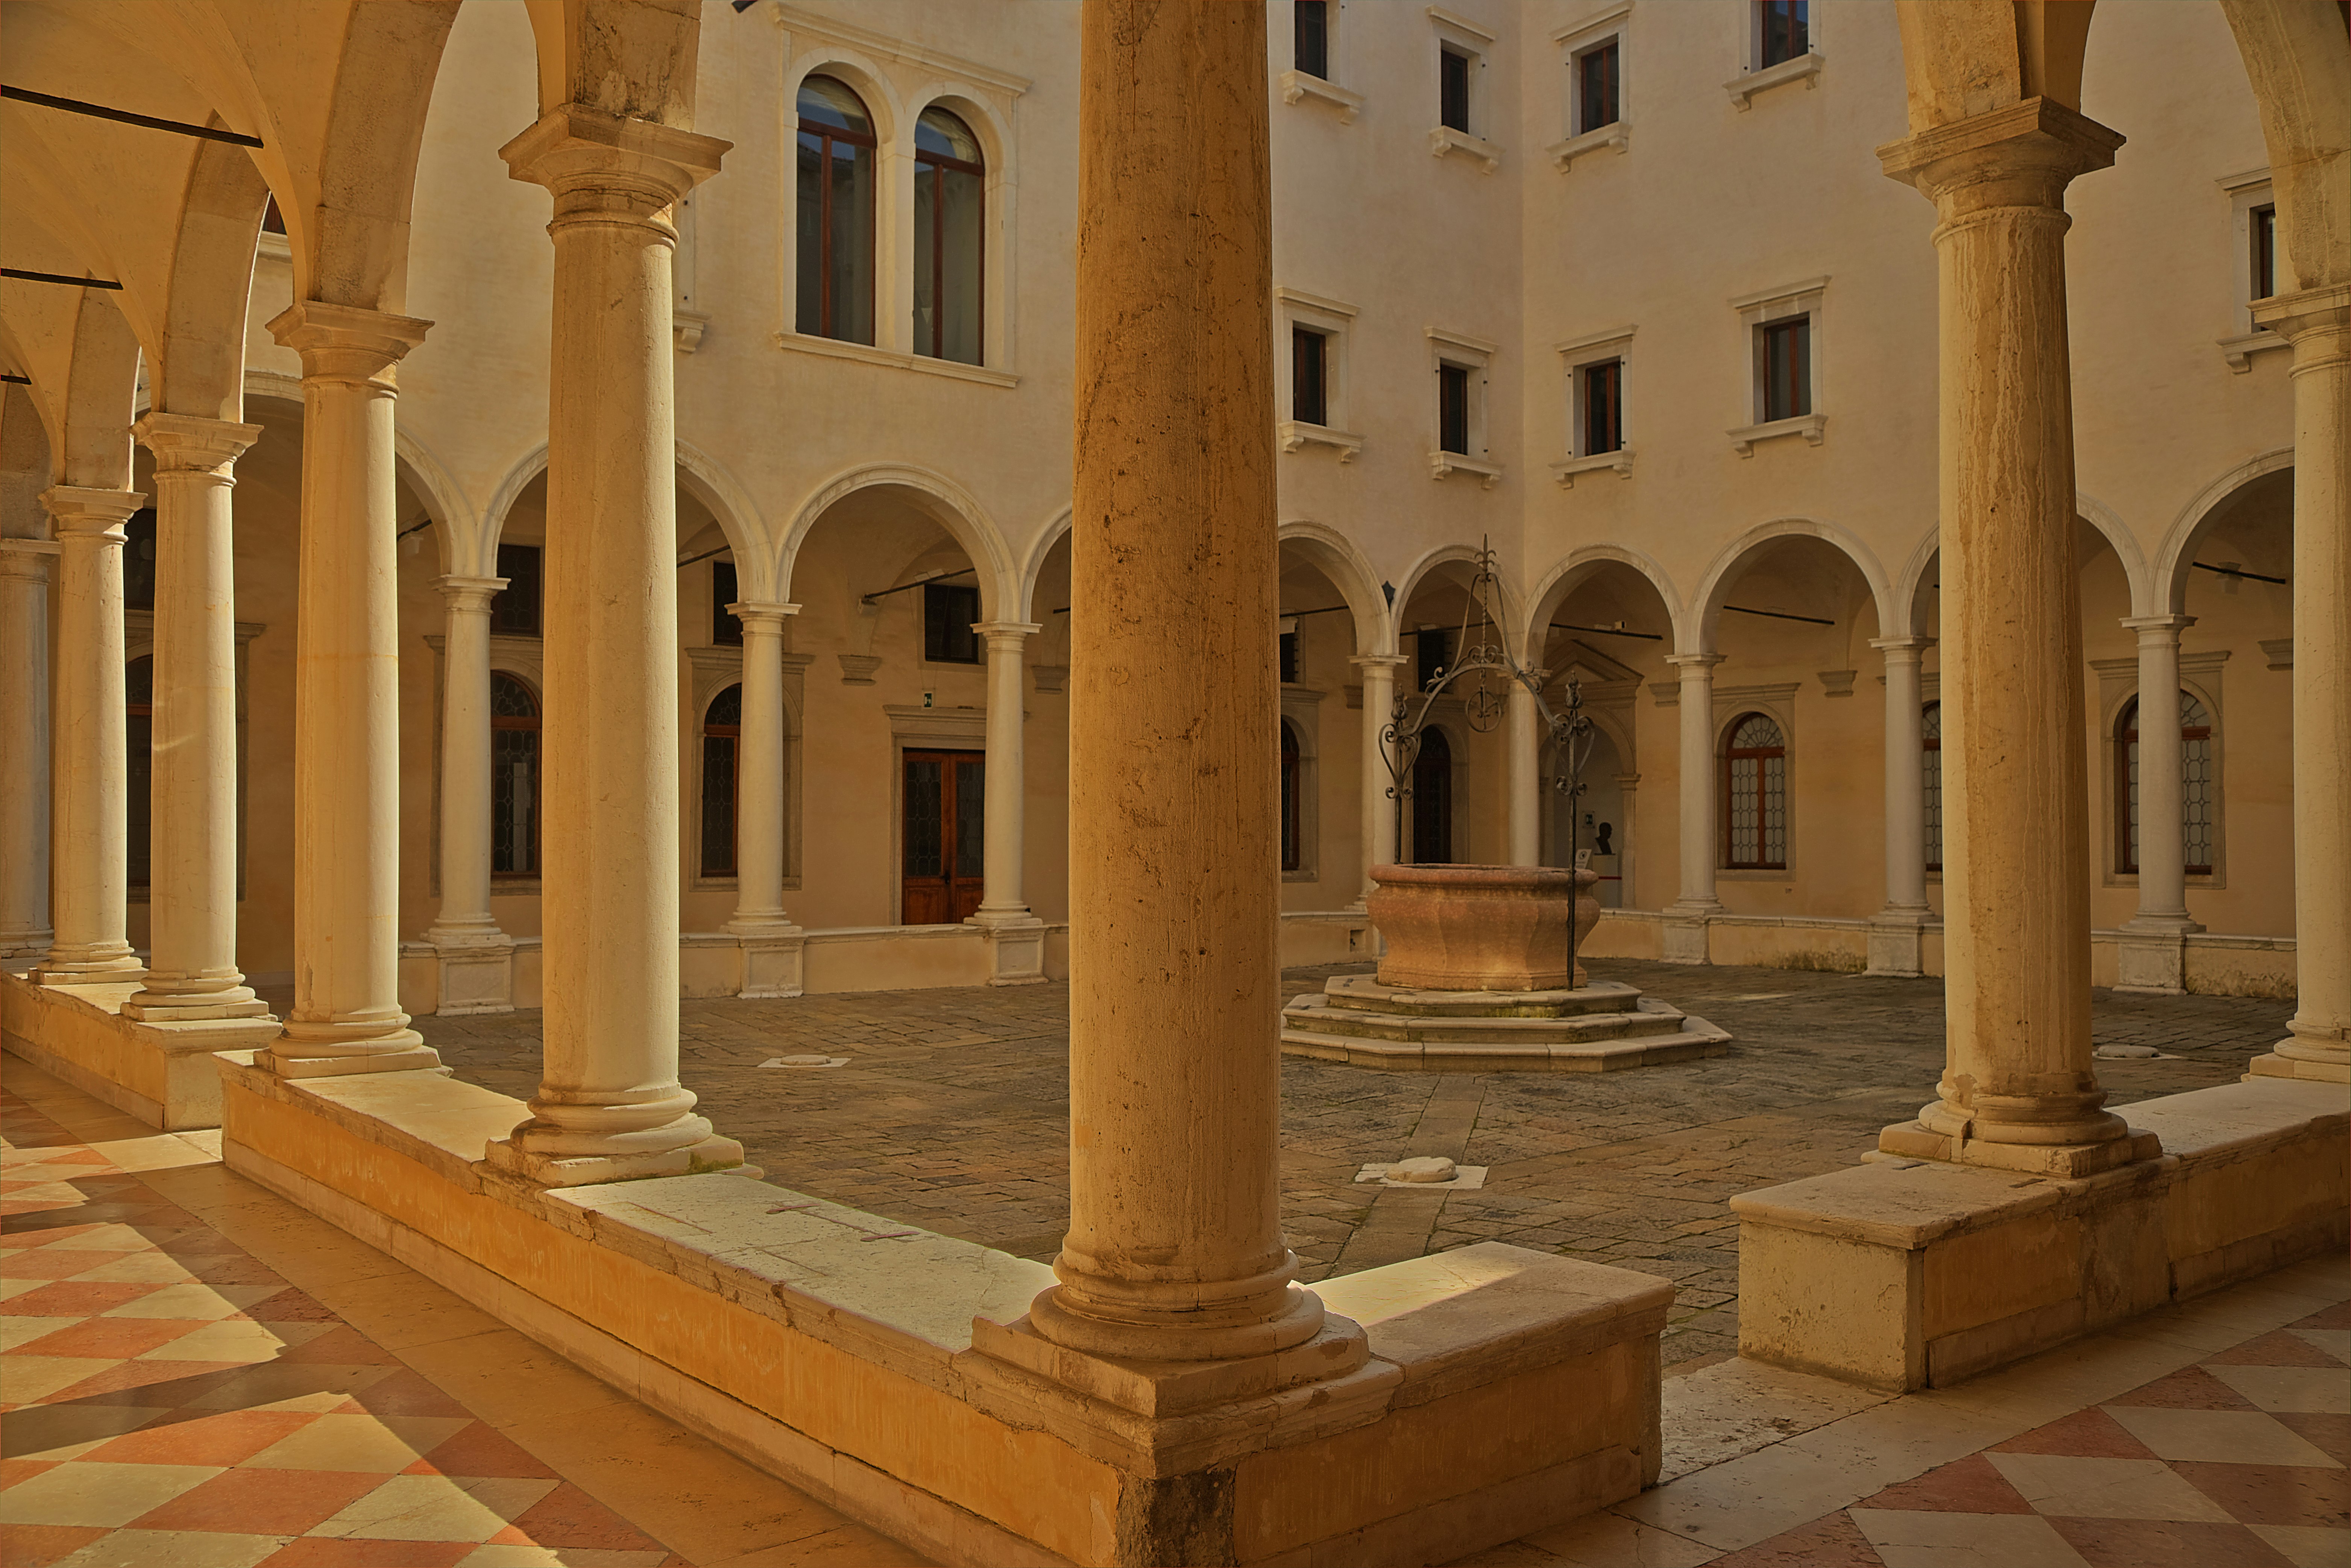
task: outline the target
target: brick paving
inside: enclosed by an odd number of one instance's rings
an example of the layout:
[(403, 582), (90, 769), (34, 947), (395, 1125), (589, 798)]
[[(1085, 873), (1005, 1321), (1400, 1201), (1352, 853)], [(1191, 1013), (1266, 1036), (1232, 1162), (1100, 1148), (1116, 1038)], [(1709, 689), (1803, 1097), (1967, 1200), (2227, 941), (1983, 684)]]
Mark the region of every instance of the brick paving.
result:
[[(1696, 1365), (1735, 1351), (1737, 1274), (1732, 1194), (1847, 1166), (1930, 1097), (1942, 1058), (1941, 983), (1794, 971), (1602, 960), (1589, 964), (1594, 977), (1625, 980), (1732, 1030), (1739, 1044), (1721, 1059), (1604, 1074), (1406, 1074), (1284, 1058), (1282, 1220), (1309, 1281), (1487, 1239), (1608, 1261), (1674, 1279), (1680, 1291), (1664, 1353), (1669, 1364)], [(1067, 1218), (1066, 985), (682, 1003), (683, 1076), (722, 1131), (743, 1141), (770, 1182), (1031, 1258), (1050, 1259)], [(2265, 998), (2118, 997), (2100, 991), (2093, 1011), (2096, 1045), (2154, 1047), (2161, 1055), (2097, 1063), (2114, 1104), (2233, 1081), (2283, 1034), (2294, 1003)], [(538, 1082), (539, 1014), (417, 1019), (417, 1025), (464, 1080), (527, 1098)], [(1416, 1195), (1354, 1184), (1359, 1166), (1433, 1152), (1490, 1168), (1484, 1189)], [(1311, 990), (1348, 967), (1289, 971), (1284, 992)], [(847, 1057), (831, 1068), (762, 1067), (779, 1055)]]

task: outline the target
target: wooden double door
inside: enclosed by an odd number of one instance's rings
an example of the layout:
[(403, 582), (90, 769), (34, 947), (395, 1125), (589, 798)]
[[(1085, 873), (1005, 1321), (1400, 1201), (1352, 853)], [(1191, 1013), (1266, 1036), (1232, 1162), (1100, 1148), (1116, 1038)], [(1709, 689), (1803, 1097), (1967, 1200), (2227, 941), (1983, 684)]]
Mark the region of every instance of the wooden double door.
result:
[(985, 833), (985, 754), (981, 751), (905, 751), (903, 755), (903, 824), (902, 923), (911, 925), (960, 923), (977, 909), (984, 895)]

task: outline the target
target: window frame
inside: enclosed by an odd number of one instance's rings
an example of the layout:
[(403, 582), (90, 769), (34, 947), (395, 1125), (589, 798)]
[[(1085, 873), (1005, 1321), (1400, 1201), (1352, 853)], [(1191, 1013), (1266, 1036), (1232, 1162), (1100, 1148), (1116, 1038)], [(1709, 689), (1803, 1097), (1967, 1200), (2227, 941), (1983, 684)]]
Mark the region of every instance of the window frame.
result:
[(1921, 706), (1922, 790), (1922, 852), (1924, 871), (1930, 876), (1939, 876), (1944, 869), (1943, 846), (1944, 824), (1941, 756), (1941, 702), (1938, 696), (1924, 702)]
[[(1458, 153), (1479, 162), (1487, 175), (1499, 169), (1502, 150), (1489, 129), (1496, 120), (1489, 99), (1489, 87), (1486, 78), (1498, 36), (1461, 15), (1434, 5), (1426, 7), (1436, 46), (1437, 101), (1429, 132), (1432, 155), (1440, 158)], [(1462, 59), (1463, 110), (1460, 125), (1448, 124), (1445, 93), (1445, 57)]]
[[(1492, 361), (1499, 348), (1496, 342), (1431, 326), (1423, 330), (1429, 346), (1429, 371), (1433, 383), (1429, 404), (1428, 458), (1432, 478), (1441, 481), (1458, 472), (1479, 476), (1481, 488), (1490, 489), (1503, 477), (1504, 465), (1492, 457), (1490, 411)], [(1441, 391), (1443, 371), (1448, 368), (1464, 371), (1466, 440), (1467, 453), (1446, 449)]]
[[(2215, 705), (2183, 681), (2179, 694), (2182, 706), (2192, 701), (2205, 716), (2204, 725), (2190, 727), (2183, 711), (2179, 727), (2181, 818), (2176, 829), (2182, 836), (2182, 866), (2187, 878), (2208, 886), (2218, 874), (2220, 860), (2220, 810), (2219, 727)], [(2137, 769), (2141, 760), (2140, 694), (2136, 691), (2119, 706), (2110, 726), (2113, 746), (2113, 859), (2116, 876), (2137, 878), (2142, 870), (2137, 852), (2141, 827), (2138, 818)], [(2208, 838), (2211, 859), (2200, 865), (2188, 858), (2187, 833), (2194, 805), (2186, 774), (2189, 745), (2194, 740), (2205, 743), (2208, 774), (2205, 800), (2210, 824)]]
[[(1808, 0), (1751, 0), (1752, 35), (1750, 70), (1761, 71), (1792, 63), (1816, 52)], [(1782, 24), (1777, 30), (1788, 36), (1782, 41), (1790, 46), (1801, 41), (1801, 47), (1788, 47), (1773, 58), (1775, 20)], [(1799, 29), (1802, 33), (1801, 40), (1792, 36)]]
[[(490, 701), (492, 831), (490, 836), (490, 876), (494, 892), (501, 885), (536, 884), (544, 873), (545, 699), (543, 691), (522, 673), (495, 664), (490, 669), (492, 694)], [(532, 768), (530, 814), (532, 839), (528, 869), (500, 871), (496, 865), (496, 807), (499, 762), (496, 753), (496, 735), (499, 731), (527, 732), (538, 737), (534, 744), (535, 765)], [(496, 685), (500, 676), (511, 682), (531, 700), (534, 711), (528, 718), (496, 713)]]
[[(1552, 42), (1562, 49), (1564, 76), (1561, 98), (1562, 139), (1544, 149), (1558, 173), (1570, 172), (1579, 157), (1610, 148), (1622, 155), (1629, 147), (1629, 19), (1633, 7), (1631, 0), (1619, 0), (1618, 4), (1550, 35)], [(1615, 49), (1615, 117), (1610, 121), (1587, 128), (1583, 61), (1593, 53), (1610, 47)]]
[[(697, 779), (695, 825), (695, 879), (699, 882), (726, 882), (740, 877), (740, 844), (742, 735), (741, 710), (743, 683), (739, 679), (722, 687), (701, 704), (696, 730), (701, 758)], [(711, 743), (715, 739), (729, 740), (726, 787), (729, 836), (728, 864), (722, 870), (710, 865)], [(709, 714), (729, 692), (736, 694), (737, 720), (732, 725), (712, 725)]]
[(1322, 335), (1324, 358), (1324, 410), (1328, 423), (1318, 424), (1292, 417), (1279, 420), (1275, 430), (1281, 453), (1292, 454), (1312, 445), (1335, 449), (1339, 464), (1350, 464), (1364, 446), (1364, 436), (1346, 428), (1349, 417), (1349, 347), (1358, 308), (1345, 302), (1277, 285), (1275, 294), (1277, 385), (1295, 386), (1293, 331), (1301, 329)]
[[(1741, 707), (1722, 726), (1718, 751), (1717, 870), (1727, 873), (1762, 873), (1783, 876), (1790, 871), (1792, 833), (1793, 800), (1791, 734), (1783, 717), (1761, 707)], [(1732, 806), (1736, 764), (1741, 758), (1756, 760), (1756, 861), (1743, 862), (1735, 859)], [(1769, 860), (1770, 834), (1768, 817), (1771, 762), (1779, 763), (1781, 858)], [(1778, 746), (1740, 747), (1737, 743), (1740, 733), (1750, 721), (1759, 719), (1770, 723), (1778, 734)]]
[[(1801, 436), (1813, 447), (1824, 442), (1829, 392), (1825, 294), (1830, 279), (1824, 276), (1736, 297), (1728, 301), (1740, 321), (1747, 363), (1747, 423), (1726, 431), (1737, 455), (1750, 458), (1758, 443), (1785, 436)], [(1803, 382), (1809, 395), (1804, 413), (1772, 419), (1766, 402), (1766, 329), (1788, 324), (1795, 318), (1802, 318), (1806, 327), (1806, 360)]]
[[(794, 82), (790, 98), (793, 196), (791, 207), (795, 263), (791, 315), (794, 335), (879, 349), (884, 314), (880, 298), (885, 275), (881, 232), (888, 204), (895, 200), (883, 173), (892, 160), (884, 157), (885, 120), (873, 107), (873, 94), (828, 63), (801, 73)], [(830, 165), (831, 141), (862, 148), (872, 156), (872, 219), (865, 237), (870, 296), (866, 305), (870, 340), (844, 336), (833, 329), (833, 265), (832, 183), (827, 180), (820, 185), (817, 255), (820, 260), (817, 323), (813, 330), (800, 321), (798, 291), (799, 285), (800, 134), (820, 138), (819, 158)], [(862, 134), (808, 120), (801, 115), (798, 100), (810, 78), (831, 79), (857, 99), (872, 131)]]
[(1757, 423), (1766, 424), (1807, 417), (1813, 413), (1812, 323), (1809, 315), (1796, 315), (1770, 321), (1757, 328), (1758, 376), (1760, 382)]
[[(922, 149), (918, 140), (912, 142), (914, 177), (909, 182), (914, 201), (920, 202), (922, 167), (968, 174), (979, 181), (977, 254), (973, 263), (977, 272), (976, 289), (979, 319), (976, 333), (979, 357), (972, 361), (952, 360), (941, 351), (945, 332), (945, 311), (935, 307), (930, 344), (913, 343), (915, 357), (985, 368), (987, 362), (989, 306), (987, 254), (990, 245), (989, 173), (986, 143), (970, 119), (945, 99), (925, 103), (912, 121), (918, 133), (922, 116), (935, 109), (954, 116), (980, 148), (981, 161), (976, 164)], [(935, 172), (932, 181), (932, 265), (935, 292), (946, 270), (945, 207), (946, 182)], [(910, 316), (909, 337), (920, 336)], [(917, 256), (914, 283), (918, 284), (921, 258)], [(919, 309), (918, 288), (914, 307)], [(911, 230), (919, 233), (918, 223)]]
[(1754, 97), (1780, 85), (1801, 80), (1810, 91), (1819, 87), (1824, 63), (1822, 48), (1823, 16), (1806, 5), (1804, 50), (1766, 64), (1767, 40), (1766, 8), (1774, 0), (1748, 0), (1745, 9), (1743, 50), (1738, 73), (1722, 85), (1735, 108), (1743, 113), (1752, 109)]
[[(2254, 354), (2290, 348), (2287, 340), (2255, 319), (2252, 308), (2258, 299), (2275, 296), (2256, 296), (2256, 214), (2266, 208), (2274, 212), (2275, 197), (2271, 171), (2265, 167), (2222, 177), (2214, 183), (2231, 200), (2231, 334), (2215, 341), (2230, 371), (2240, 374), (2251, 372)], [(2282, 246), (2273, 241), (2272, 255), (2276, 281), (2283, 282), (2286, 266)]]
[[(1573, 488), (1578, 476), (1613, 470), (1621, 478), (1630, 478), (1635, 455), (1632, 408), (1625, 397), (1635, 328), (1628, 325), (1600, 329), (1552, 345), (1562, 360), (1563, 430), (1569, 456), (1550, 463), (1551, 473), (1562, 488)], [(1583, 371), (1593, 365), (1614, 361), (1619, 368), (1618, 446), (1609, 452), (1588, 451)]]
[[(152, 892), (153, 807), (152, 740), (154, 654), (152, 650), (132, 655), (125, 660), (125, 871), (126, 891), (143, 894)], [(143, 662), (147, 666), (147, 702), (132, 701), (130, 672)], [(148, 741), (143, 759), (131, 734), (133, 720), (144, 720), (148, 727)], [(139, 859), (147, 862), (147, 875), (137, 875)], [(145, 777), (144, 792), (139, 788), (139, 772), (143, 762)]]

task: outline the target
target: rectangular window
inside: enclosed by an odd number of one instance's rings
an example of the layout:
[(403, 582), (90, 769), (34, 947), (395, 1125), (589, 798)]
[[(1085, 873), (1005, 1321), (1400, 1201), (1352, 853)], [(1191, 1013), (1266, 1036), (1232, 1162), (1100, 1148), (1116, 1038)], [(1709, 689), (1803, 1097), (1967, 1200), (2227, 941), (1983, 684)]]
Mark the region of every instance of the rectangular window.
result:
[(1424, 691), (1442, 674), (1450, 663), (1450, 633), (1444, 628), (1427, 627), (1420, 629), (1416, 635), (1416, 672), (1418, 689)]
[(1623, 445), (1621, 397), (1623, 362), (1618, 359), (1583, 367), (1580, 372), (1583, 380), (1583, 456), (1620, 451)]
[(1471, 131), (1469, 106), (1471, 61), (1469, 57), (1450, 47), (1442, 47), (1440, 51), (1440, 122), (1442, 126), (1468, 134)]
[(2252, 298), (2258, 299), (2273, 298), (2276, 293), (2275, 206), (2272, 204), (2252, 208), (2250, 213)]
[(1768, 324), (1761, 329), (1763, 389), (1761, 423), (1801, 417), (1813, 413), (1810, 377), (1809, 316)]
[(1296, 683), (1299, 679), (1298, 633), (1294, 631), (1281, 633), (1279, 642), (1280, 680), (1284, 683)]
[(1758, 0), (1761, 51), (1759, 65), (1766, 68), (1802, 57), (1809, 52), (1807, 0)]
[(1620, 116), (1618, 95), (1619, 43), (1614, 39), (1577, 57), (1579, 109), (1577, 133), (1589, 132), (1617, 122)]
[(712, 563), (712, 641), (714, 645), (738, 646), (744, 643), (743, 626), (739, 618), (726, 607), (739, 599), (736, 569), (731, 561), (716, 560)]
[(925, 659), (933, 662), (981, 664), (979, 639), (971, 628), (980, 618), (979, 594), (976, 586), (932, 582), (924, 586)]
[(1469, 371), (1462, 366), (1440, 363), (1438, 369), (1439, 420), (1439, 446), (1441, 451), (1466, 455), (1470, 453)]
[(1319, 426), (1328, 424), (1328, 369), (1329, 345), (1326, 334), (1294, 325), (1291, 331), (1292, 373), (1292, 420)]
[(1324, 0), (1295, 0), (1293, 6), (1294, 42), (1294, 68), (1319, 78), (1329, 79), (1329, 8)]
[(491, 606), (491, 631), (504, 635), (541, 636), (541, 547), (501, 544), (496, 550), (496, 573), (509, 584), (494, 597)]
[(152, 611), (156, 605), (157, 512), (151, 507), (133, 514), (125, 523), (126, 542), (122, 567), (124, 604), (127, 609)]

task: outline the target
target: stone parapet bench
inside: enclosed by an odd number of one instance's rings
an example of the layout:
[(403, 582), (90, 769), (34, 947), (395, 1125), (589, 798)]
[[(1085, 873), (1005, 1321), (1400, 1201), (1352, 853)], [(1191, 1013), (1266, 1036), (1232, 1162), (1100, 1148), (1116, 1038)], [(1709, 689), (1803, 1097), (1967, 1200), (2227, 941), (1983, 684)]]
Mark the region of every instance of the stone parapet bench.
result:
[(1890, 1390), (1949, 1385), (2167, 1303), (2252, 1277), (2351, 1240), (2351, 1099), (2341, 1085), (2254, 1078), (2121, 1107), (2132, 1129), (2158, 1135), (2163, 1155), (2084, 1179), (2050, 1179), (1990, 1168), (1876, 1156), (1855, 1167), (1737, 1196), (1729, 1202), (1740, 1221), (1741, 1355)]
[(221, 1124), (221, 1093), (214, 1052), (263, 1046), (281, 1033), (281, 1024), (272, 1018), (143, 1022), (120, 1017), (121, 1004), (140, 989), (138, 982), (67, 986), (37, 984), (17, 974), (0, 972), (0, 1047), (110, 1105), (165, 1132), (208, 1128)]
[(608, 1381), (856, 1518), (946, 1563), (1131, 1563), (1129, 1515), (1176, 1484), (1201, 1506), (1222, 1562), (1339, 1568), (1439, 1562), (1610, 1504), (1655, 1481), (1659, 1463), (1659, 1339), (1673, 1288), (1649, 1276), (1489, 1243), (1352, 1276), (1318, 1287), (1331, 1312), (1363, 1324), (1374, 1360), (1349, 1376), (1151, 1423), (1071, 1394), (974, 1344), (1026, 1336), (1029, 1301), (1054, 1278), (1045, 1266), (727, 1173), (544, 1190), (486, 1167), (483, 1146), (528, 1114), (522, 1102), (430, 1072), (286, 1082), (225, 1053), (224, 1156), (229, 1166), (401, 1260)]

